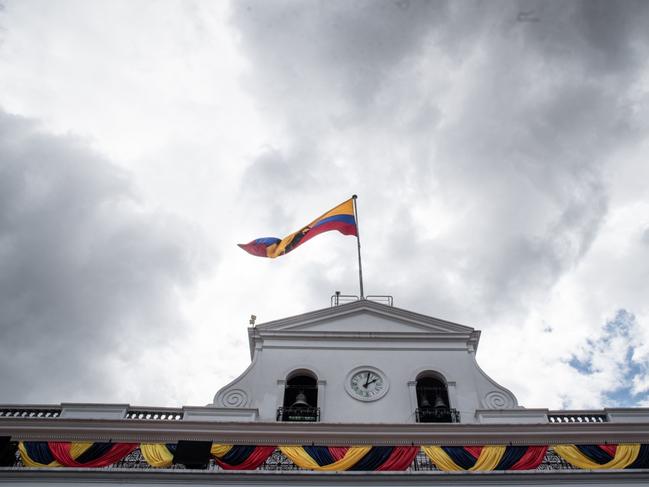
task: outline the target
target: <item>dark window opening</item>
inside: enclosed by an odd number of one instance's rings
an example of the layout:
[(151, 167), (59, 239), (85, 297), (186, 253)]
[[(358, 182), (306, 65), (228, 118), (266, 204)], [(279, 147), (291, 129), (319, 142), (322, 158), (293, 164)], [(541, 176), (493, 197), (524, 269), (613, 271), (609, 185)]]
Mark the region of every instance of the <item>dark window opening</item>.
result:
[(318, 393), (317, 378), (305, 374), (297, 375), (287, 380), (284, 393), (283, 407), (278, 408), (277, 417), (277, 421), (308, 422), (315, 422), (319, 421), (320, 413), (318, 406)]
[(423, 377), (417, 380), (416, 387), (417, 400), (416, 421), (422, 423), (446, 423), (459, 422), (459, 413), (450, 407), (447, 387), (443, 381), (434, 377)]

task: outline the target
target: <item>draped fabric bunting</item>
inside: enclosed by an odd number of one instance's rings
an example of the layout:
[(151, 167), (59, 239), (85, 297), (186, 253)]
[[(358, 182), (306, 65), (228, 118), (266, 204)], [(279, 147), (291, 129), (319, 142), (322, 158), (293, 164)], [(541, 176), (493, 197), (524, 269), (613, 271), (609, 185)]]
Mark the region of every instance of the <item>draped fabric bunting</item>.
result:
[(311, 470), (328, 471), (395, 471), (404, 470), (409, 467), (420, 449), (416, 446), (396, 447), (388, 446), (366, 447), (352, 447), (300, 446), (279, 446), (280, 450), (294, 463), (299, 467)]
[(536, 446), (508, 446), (501, 460), (495, 470), (535, 470), (542, 463), (548, 448), (547, 446), (534, 445)]
[(348, 449), (348, 447), (330, 447), (332, 446), (328, 447), (328, 448), (331, 455), (335, 462), (341, 459), (345, 456), (345, 455)]
[(68, 467), (104, 467), (112, 464), (122, 459), (134, 450), (138, 445), (135, 443), (107, 443), (101, 442), (89, 443), (49, 442), (50, 449), (55, 459), (62, 465)]
[[(344, 447), (310, 446), (279, 446), (280, 451), (300, 468), (319, 471), (405, 471), (413, 462), (419, 450), (418, 446), (366, 446)], [(542, 463), (548, 446), (468, 446), (464, 447), (427, 445), (420, 448), (441, 471), (534, 470)], [(122, 459), (139, 445), (133, 443), (24, 441), (19, 443), (18, 448), (23, 464), (28, 467), (105, 467)], [(571, 465), (581, 469), (616, 469), (649, 468), (649, 444), (622, 444), (618, 445), (553, 445), (554, 451)], [(220, 468), (231, 470), (254, 470), (266, 461), (275, 450), (275, 446), (228, 445), (213, 443), (211, 452)], [(175, 444), (159, 444), (141, 443), (139, 447), (146, 462), (153, 467), (163, 468), (171, 466), (174, 462)]]
[[(218, 465), (224, 469), (235, 470), (253, 470), (259, 467), (275, 450), (274, 446), (267, 447), (263, 446), (251, 446), (243, 445), (237, 446), (218, 444), (213, 444), (211, 448), (210, 452), (215, 458)], [(142, 454), (149, 465), (160, 468), (170, 467), (174, 462), (175, 444), (141, 444), (140, 447)]]
[(634, 462), (627, 466), (628, 469), (637, 468), (649, 468), (649, 444), (641, 444), (637, 458)]
[(614, 457), (617, 449), (617, 444), (607, 444), (603, 445), (598, 445), (598, 448), (602, 450), (609, 455), (610, 455), (611, 458)]
[(24, 442), (20, 441), (18, 447), (23, 464), (28, 467), (60, 467), (61, 465), (54, 458), (49, 449), (48, 442), (40, 441), (34, 441)]
[(439, 469), (445, 471), (460, 471), (464, 470), (475, 471), (510, 470), (532, 470), (537, 468), (543, 460), (548, 446), (495, 446), (473, 447), (455, 447), (431, 446), (422, 446), (422, 450)]
[[(638, 458), (641, 451), (641, 444), (619, 444), (613, 453), (610, 445), (557, 445), (553, 447), (554, 451), (561, 457), (569, 463), (576, 467), (583, 469), (623, 469), (635, 463)], [(646, 454), (646, 448), (642, 452)]]
[(420, 449), (418, 446), (402, 446), (398, 447), (373, 447), (361, 461), (349, 470), (384, 471), (402, 471), (407, 469), (412, 463)]
[(327, 447), (317, 446), (304, 447), (300, 446), (279, 446), (281, 452), (300, 468), (319, 471), (341, 471), (348, 470), (362, 459), (373, 447), (367, 446), (349, 447), (343, 457), (338, 460), (335, 460)]
[(257, 468), (269, 458), (277, 447), (273, 446), (232, 445), (231, 445), (212, 444), (211, 452), (219, 466), (227, 470), (253, 470)]
[(157, 468), (165, 468), (171, 466), (173, 463), (176, 446), (175, 444), (159, 444), (141, 443), (140, 448), (141, 452), (146, 462), (150, 465)]
[(132, 443), (84, 442), (20, 442), (19, 449), (23, 462), (26, 466), (37, 467), (55, 467), (59, 466), (72, 467), (90, 467), (95, 468), (108, 466), (122, 459), (136, 448), (138, 444)]
[(503, 455), (505, 450), (505, 446), (486, 446), (482, 448), (477, 458), (469, 451), (462, 447), (451, 447), (431, 446), (422, 446), (422, 450), (439, 469), (445, 471), (454, 471), (469, 470), (473, 471), (488, 470), (492, 470), (496, 467)]

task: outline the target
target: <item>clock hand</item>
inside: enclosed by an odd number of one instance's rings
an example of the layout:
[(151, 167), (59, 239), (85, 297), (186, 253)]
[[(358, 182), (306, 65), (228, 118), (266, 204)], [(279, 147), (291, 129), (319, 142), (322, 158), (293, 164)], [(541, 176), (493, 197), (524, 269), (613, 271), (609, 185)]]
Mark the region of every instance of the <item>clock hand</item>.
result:
[(379, 379), (377, 378), (373, 379), (373, 380), (368, 382), (367, 385), (369, 385), (377, 381)]
[(370, 372), (368, 372), (367, 375), (366, 381), (363, 387), (367, 388), (368, 384), (369, 384)]

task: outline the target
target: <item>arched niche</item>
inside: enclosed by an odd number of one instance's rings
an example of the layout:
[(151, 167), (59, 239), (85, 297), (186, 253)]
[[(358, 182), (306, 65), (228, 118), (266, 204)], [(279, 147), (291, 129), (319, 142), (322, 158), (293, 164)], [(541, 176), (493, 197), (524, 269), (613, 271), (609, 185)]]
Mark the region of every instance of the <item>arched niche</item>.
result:
[(310, 422), (319, 421), (320, 414), (318, 404), (318, 379), (316, 375), (313, 371), (306, 369), (298, 369), (289, 373), (286, 378), (284, 390), (283, 404), (278, 412), (277, 421), (302, 422)]
[(416, 397), (417, 401), (416, 420), (421, 423), (443, 423), (458, 422), (459, 420), (457, 413), (451, 406), (449, 399), (448, 388), (446, 380), (439, 372), (428, 370), (417, 375), (416, 380)]

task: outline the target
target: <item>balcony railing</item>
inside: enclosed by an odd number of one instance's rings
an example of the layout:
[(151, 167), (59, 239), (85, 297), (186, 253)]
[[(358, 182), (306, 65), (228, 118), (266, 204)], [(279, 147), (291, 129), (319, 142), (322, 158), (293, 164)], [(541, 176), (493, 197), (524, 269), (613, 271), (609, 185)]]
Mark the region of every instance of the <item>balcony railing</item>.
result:
[(292, 422), (320, 422), (320, 407), (279, 407), (277, 410), (276, 421)]
[(129, 409), (126, 414), (125, 419), (146, 420), (173, 421), (179, 421), (183, 419), (183, 413), (182, 409), (163, 408), (157, 409), (148, 409)]
[(439, 407), (422, 407), (416, 409), (415, 413), (416, 421), (419, 423), (460, 423), (460, 414), (456, 409)]
[(61, 408), (54, 406), (17, 406), (15, 407), (0, 407), (0, 418), (58, 418), (61, 413)]
[(603, 423), (608, 422), (608, 418), (607, 414), (603, 413), (577, 412), (563, 413), (554, 411), (556, 412), (551, 412), (547, 415), (549, 423)]

